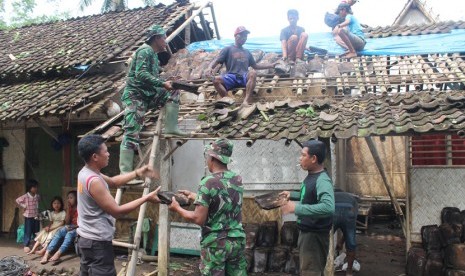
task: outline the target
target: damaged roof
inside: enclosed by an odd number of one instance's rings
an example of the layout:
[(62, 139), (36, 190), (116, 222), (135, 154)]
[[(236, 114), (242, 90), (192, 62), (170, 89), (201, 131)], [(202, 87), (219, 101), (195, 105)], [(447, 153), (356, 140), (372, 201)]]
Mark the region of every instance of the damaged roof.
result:
[(100, 107), (117, 93), (119, 84), (117, 81), (124, 77), (124, 73), (108, 75), (97, 75), (74, 79), (68, 78), (49, 80), (41, 80), (4, 86), (0, 86), (0, 121), (28, 119), (32, 117), (53, 115), (58, 116), (62, 116), (69, 113), (77, 114), (94, 106)]
[(162, 5), (118, 12), (112, 12), (67, 20), (29, 26), (10, 30), (0, 31), (0, 42), (2, 46), (0, 50), (0, 79), (4, 79), (11, 75), (26, 74), (44, 74), (50, 71), (63, 70), (81, 65), (91, 65), (110, 61), (139, 42), (143, 37), (147, 28), (154, 24), (161, 24), (169, 33), (178, 19), (183, 17), (194, 7), (189, 4), (183, 7), (176, 3), (166, 7)]
[(84, 112), (91, 113), (99, 109), (124, 86), (125, 68), (122, 64), (144, 40), (147, 28), (154, 24), (161, 24), (169, 35), (185, 20), (186, 15), (195, 8), (193, 4), (184, 2), (167, 6), (161, 5), (118, 12), (114, 12), (31, 26), (0, 32), (0, 42), (3, 46), (0, 50), (0, 121), (23, 120), (38, 116), (62, 116)]
[[(180, 126), (182, 130), (191, 132), (191, 137), (186, 139), (199, 139), (221, 137), (226, 137), (232, 139), (265, 139), (278, 140), (282, 139), (304, 141), (315, 137), (331, 138), (342, 138), (397, 135), (411, 135), (434, 132), (439, 133), (462, 133), (465, 129), (465, 91), (451, 91), (446, 93), (439, 91), (414, 92), (379, 95), (371, 93), (356, 97), (317, 97), (307, 100), (301, 100), (294, 97), (281, 100), (258, 102), (247, 108), (242, 108), (237, 105), (229, 105), (216, 102), (196, 103), (183, 105), (180, 112)], [(123, 132), (119, 123), (109, 124), (105, 124), (91, 132), (101, 134), (107, 139), (121, 141)], [(144, 129), (141, 135), (142, 139), (151, 140), (155, 129), (158, 112), (148, 112)], [(184, 123), (188, 120), (197, 122), (197, 127)]]

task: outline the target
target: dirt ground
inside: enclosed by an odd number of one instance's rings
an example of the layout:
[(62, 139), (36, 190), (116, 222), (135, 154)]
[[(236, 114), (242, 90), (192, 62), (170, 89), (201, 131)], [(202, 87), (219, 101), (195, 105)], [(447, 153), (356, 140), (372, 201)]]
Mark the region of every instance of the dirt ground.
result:
[[(361, 271), (355, 275), (364, 276), (382, 275), (391, 276), (405, 275), (405, 266), (406, 262), (405, 253), (405, 241), (402, 235), (402, 231), (394, 221), (372, 221), (367, 232), (368, 233), (361, 233), (357, 235), (357, 259), (361, 265)], [(22, 257), (28, 264), (35, 273), (45, 269), (49, 271), (53, 270), (57, 272), (74, 270), (76, 276), (79, 269), (79, 258), (73, 254), (68, 254), (63, 256), (63, 260), (60, 264), (53, 266), (49, 263), (45, 265), (40, 265), (40, 256), (27, 256), (22, 250), (22, 246), (15, 243), (15, 241), (4, 236), (0, 238), (0, 259), (7, 256), (16, 255)], [(177, 255), (173, 255), (170, 259), (170, 275), (183, 276), (195, 276), (200, 275), (197, 266), (199, 261), (198, 257), (188, 257)], [(157, 269), (156, 264), (147, 262), (138, 266), (137, 271), (137, 275), (144, 275)], [(120, 270), (124, 261), (117, 258), (115, 261), (118, 272)], [(256, 274), (252, 273), (249, 275), (287, 275), (282, 273), (273, 274), (269, 273), (261, 274)], [(124, 251), (116, 253), (117, 257), (124, 253)], [(337, 276), (346, 274), (340, 272), (336, 272)]]

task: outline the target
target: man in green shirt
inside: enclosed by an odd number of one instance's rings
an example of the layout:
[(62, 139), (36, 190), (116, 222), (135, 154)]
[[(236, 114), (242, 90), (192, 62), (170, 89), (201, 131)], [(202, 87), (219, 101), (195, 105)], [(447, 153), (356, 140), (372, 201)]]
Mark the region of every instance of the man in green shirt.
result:
[(148, 109), (158, 109), (165, 105), (166, 112), (165, 137), (176, 136), (185, 136), (186, 134), (180, 131), (177, 123), (179, 108), (179, 97), (178, 92), (173, 90), (171, 81), (164, 81), (159, 76), (160, 65), (157, 53), (164, 51), (167, 47), (166, 38), (166, 34), (163, 28), (158, 25), (154, 25), (148, 30), (145, 43), (134, 53), (132, 62), (130, 64), (127, 77), (126, 84), (121, 100), (125, 109), (123, 125), (124, 133), (123, 139), (120, 148), (120, 160), (119, 164), (121, 173), (129, 172), (133, 170), (133, 166), (134, 152), (138, 150), (139, 146), (139, 134), (143, 127), (145, 114)]
[(298, 204), (290, 200), (286, 205), (281, 207), (283, 214), (295, 213), (297, 217), (297, 224), (300, 231), (299, 236), (298, 243), (300, 263), (300, 275), (305, 276), (322, 276), (324, 272), (327, 257), (329, 249), (329, 233), (332, 226), (332, 218), (335, 211), (335, 202), (332, 182), (324, 167), (324, 163), (326, 152), (326, 147), (323, 142), (315, 140), (311, 140), (303, 144), (300, 157), (300, 167), (309, 173), (302, 183), (300, 192), (291, 192), (287, 191), (281, 192), (289, 199), (299, 200)]
[(242, 224), (242, 212), (243, 188), (241, 176), (229, 170), (227, 165), (231, 160), (233, 145), (228, 139), (219, 139), (205, 147), (205, 153), (207, 165), (211, 175), (204, 177), (201, 182), (197, 194), (183, 190), (179, 191), (187, 196), (190, 201), (194, 201), (195, 211), (189, 211), (182, 208), (173, 196), (169, 209), (178, 213), (184, 218), (197, 224), (202, 227), (201, 248), (201, 259), (200, 270), (203, 275), (223, 275), (238, 276), (247, 275), (247, 264), (245, 258), (245, 234)]

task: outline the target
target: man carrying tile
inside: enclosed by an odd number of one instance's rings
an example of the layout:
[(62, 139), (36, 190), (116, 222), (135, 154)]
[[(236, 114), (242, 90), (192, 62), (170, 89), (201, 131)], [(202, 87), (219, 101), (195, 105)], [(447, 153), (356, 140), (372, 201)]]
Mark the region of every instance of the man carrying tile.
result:
[(343, 22), (337, 25), (333, 30), (333, 34), (336, 42), (342, 47), (348, 51), (342, 57), (348, 58), (357, 57), (357, 51), (361, 51), (365, 48), (366, 43), (363, 31), (361, 26), (358, 20), (354, 17), (351, 9), (351, 5), (343, 1), (337, 8), (336, 13), (340, 17)]
[[(227, 71), (224, 75), (214, 77), (213, 82), (216, 91), (223, 97), (227, 96), (229, 90), (240, 87), (245, 87), (245, 97), (242, 104), (246, 106), (251, 104), (250, 97), (255, 87), (257, 74), (256, 70), (268, 69), (273, 68), (276, 64), (257, 64), (251, 53), (246, 49), (243, 46), (247, 40), (247, 37), (250, 32), (244, 26), (238, 26), (234, 33), (235, 44), (224, 48), (216, 59), (212, 63), (210, 67), (213, 72), (218, 64), (225, 64)], [(256, 69), (249, 71), (249, 67)]]
[(178, 213), (184, 218), (197, 224), (202, 227), (201, 238), (201, 260), (200, 267), (201, 275), (230, 275), (238, 276), (247, 275), (247, 265), (245, 257), (245, 233), (242, 224), (243, 185), (241, 176), (228, 169), (228, 165), (231, 161), (233, 146), (232, 142), (226, 139), (219, 139), (205, 147), (205, 156), (210, 175), (203, 178), (196, 194), (185, 190), (179, 191), (187, 196), (191, 202), (194, 201), (195, 209), (191, 211), (183, 209), (173, 196), (169, 209)]
[(293, 62), (298, 61), (296, 62), (302, 61), (304, 53), (308, 38), (308, 35), (303, 27), (297, 26), (297, 22), (299, 18), (298, 11), (294, 9), (290, 9), (287, 13), (288, 20), (290, 25), (281, 30), (280, 38), (282, 51), (282, 56), (283, 60)]
[(333, 215), (335, 211), (335, 201), (332, 181), (325, 169), (323, 164), (326, 154), (326, 145), (321, 141), (315, 140), (311, 140), (304, 143), (301, 151), (300, 160), (300, 167), (309, 173), (302, 183), (300, 192), (293, 192), (285, 191), (281, 193), (288, 199), (298, 200), (300, 202), (288, 201), (287, 204), (281, 207), (282, 214), (295, 213), (297, 217), (297, 225), (300, 231), (298, 241), (300, 269), (300, 275), (305, 276), (323, 276), (329, 249), (329, 235), (332, 224)]
[(133, 169), (133, 163), (135, 151), (139, 150), (139, 134), (143, 127), (145, 114), (148, 109), (157, 109), (165, 105), (166, 115), (164, 137), (177, 136), (186, 136), (186, 134), (180, 131), (177, 123), (179, 108), (179, 96), (177, 91), (173, 91), (171, 81), (165, 81), (159, 78), (159, 61), (157, 53), (164, 51), (167, 47), (166, 38), (166, 34), (163, 28), (158, 25), (154, 25), (148, 30), (145, 43), (134, 53), (132, 61), (129, 66), (126, 84), (121, 100), (125, 109), (123, 125), (124, 133), (123, 139), (120, 148), (120, 160), (119, 165), (121, 173), (131, 172)]

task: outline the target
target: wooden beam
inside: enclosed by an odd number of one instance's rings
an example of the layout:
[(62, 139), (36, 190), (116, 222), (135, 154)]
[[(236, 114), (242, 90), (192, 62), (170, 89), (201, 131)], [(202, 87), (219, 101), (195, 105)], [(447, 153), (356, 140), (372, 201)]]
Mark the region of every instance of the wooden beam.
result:
[(211, 10), (212, 14), (212, 18), (214, 25), (216, 34), (216, 38), (219, 40), (221, 39), (220, 37), (219, 30), (215, 14), (215, 12), (213, 7), (213, 3), (211, 2), (209, 2), (209, 6)]
[(346, 160), (347, 140), (345, 139), (338, 139), (337, 143), (336, 154), (336, 176), (337, 174), (335, 186), (347, 192), (349, 192), (347, 185), (346, 174)]
[(185, 29), (188, 24), (197, 16), (201, 14), (202, 14), (201, 18), (203, 18), (202, 10), (209, 4), (207, 3), (203, 5), (190, 16), (190, 18), (185, 21), (173, 32), (166, 38), (166, 42), (169, 43), (177, 35), (184, 29)]
[(395, 210), (398, 219), (402, 227), (403, 232), (405, 237), (407, 237), (407, 233), (404, 216), (403, 212), (399, 204), (395, 195), (391, 190), (391, 187), (386, 175), (386, 173), (382, 162), (375, 145), (371, 137), (365, 137), (365, 140), (367, 144), (374, 159), (383, 181), (383, 183), (388, 193)]
[(45, 133), (52, 137), (55, 141), (59, 142), (58, 137), (54, 130), (53, 130), (48, 126), (46, 122), (37, 117), (33, 118), (33, 119), (41, 129), (43, 129)]
[[(158, 235), (158, 276), (169, 276), (169, 260), (170, 238), (170, 228), (169, 213), (168, 206), (164, 204), (160, 204), (159, 207)], [(160, 158), (160, 185), (162, 191), (171, 191), (171, 160), (164, 161)], [(160, 150), (160, 157), (169, 152), (171, 143), (169, 139), (167, 140), (163, 140), (163, 150), (164, 151)]]

